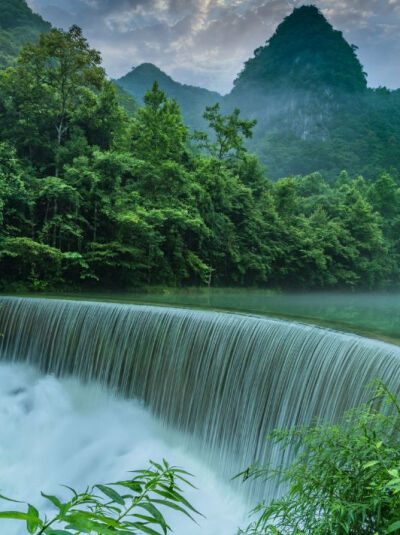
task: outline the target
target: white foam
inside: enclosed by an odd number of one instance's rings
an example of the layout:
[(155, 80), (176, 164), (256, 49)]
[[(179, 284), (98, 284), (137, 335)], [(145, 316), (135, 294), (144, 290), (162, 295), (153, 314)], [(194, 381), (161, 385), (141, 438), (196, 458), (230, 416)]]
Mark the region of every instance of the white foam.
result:
[[(137, 402), (119, 399), (97, 385), (84, 385), (73, 379), (57, 379), (53, 377), (40, 375), (36, 370), (25, 365), (0, 364), (0, 493), (15, 499), (29, 501), (42, 510), (46, 503), (40, 496), (40, 490), (62, 496), (68, 491), (59, 485), (66, 484), (80, 491), (92, 484), (112, 482), (128, 476), (127, 471), (147, 467), (149, 458), (160, 462), (164, 457), (171, 464), (185, 468), (196, 476), (194, 482), (198, 490), (188, 489), (185, 493), (186, 497), (207, 519), (198, 518), (199, 526), (175, 512), (168, 514), (169, 523), (177, 535), (199, 534), (216, 535), (234, 535), (244, 520), (246, 508), (243, 498), (231, 489), (228, 481), (222, 481), (203, 463), (188, 452), (178, 434), (169, 432)], [(27, 533), (23, 522), (0, 522), (0, 532), (9, 535), (21, 535)], [(0, 510), (10, 509), (9, 502), (0, 502)]]

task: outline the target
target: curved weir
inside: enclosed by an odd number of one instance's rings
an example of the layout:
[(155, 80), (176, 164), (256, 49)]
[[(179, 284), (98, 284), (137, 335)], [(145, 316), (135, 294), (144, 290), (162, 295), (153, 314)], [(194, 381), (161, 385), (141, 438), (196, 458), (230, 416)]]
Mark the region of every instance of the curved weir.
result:
[[(191, 447), (212, 463), (226, 476), (230, 477), (256, 460), (281, 463), (283, 454), (266, 442), (266, 438), (271, 429), (309, 423), (315, 416), (333, 420), (346, 410), (368, 399), (366, 385), (376, 378), (381, 378), (396, 392), (400, 390), (400, 348), (373, 340), (307, 325), (244, 315), (147, 306), (21, 298), (2, 298), (0, 312), (0, 359), (8, 361), (21, 361), (36, 365), (44, 372), (61, 376), (73, 375), (84, 381), (96, 380), (118, 390), (122, 395), (139, 399), (167, 425), (182, 431)], [(270, 495), (276, 491), (270, 487)]]

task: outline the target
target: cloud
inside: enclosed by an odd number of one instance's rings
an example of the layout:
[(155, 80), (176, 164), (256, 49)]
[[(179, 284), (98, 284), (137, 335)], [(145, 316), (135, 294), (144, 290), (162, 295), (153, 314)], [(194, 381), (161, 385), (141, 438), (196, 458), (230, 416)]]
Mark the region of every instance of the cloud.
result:
[[(132, 66), (151, 61), (181, 82), (204, 86), (222, 92), (229, 91), (236, 76), (255, 48), (265, 43), (285, 15), (303, 2), (286, 0), (28, 0), (32, 7), (57, 26), (67, 27), (74, 23), (81, 25), (92, 45), (101, 51), (107, 71), (112, 77), (118, 77), (126, 73)], [(400, 41), (396, 30), (400, 23), (400, 0), (317, 0), (315, 2), (335, 27), (341, 30), (349, 41), (359, 46), (359, 55), (368, 73), (371, 85), (400, 86), (400, 72), (398, 59), (400, 55)]]

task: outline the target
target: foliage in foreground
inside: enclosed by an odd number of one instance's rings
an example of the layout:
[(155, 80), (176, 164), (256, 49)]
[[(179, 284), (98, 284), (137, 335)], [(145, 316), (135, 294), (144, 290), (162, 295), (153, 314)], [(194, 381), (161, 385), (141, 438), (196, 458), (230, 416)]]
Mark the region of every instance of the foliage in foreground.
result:
[[(193, 519), (192, 514), (199, 514), (181, 494), (180, 484), (191, 485), (187, 478), (190, 474), (178, 468), (169, 466), (165, 460), (161, 465), (152, 461), (149, 469), (134, 471), (134, 478), (107, 485), (97, 485), (79, 494), (71, 488), (72, 496), (71, 500), (63, 501), (55, 496), (42, 494), (58, 511), (50, 518), (41, 514), (33, 505), (29, 504), (27, 512), (13, 511), (0, 511), (0, 519), (14, 519), (26, 522), (27, 533), (37, 535), (77, 535), (86, 533), (102, 535), (131, 535), (144, 533), (150, 535), (167, 535), (171, 530), (164, 517), (163, 510), (171, 509), (176, 510)], [(14, 501), (1, 496), (3, 500)]]
[(324, 535), (328, 534), (343, 535), (380, 535), (400, 532), (400, 403), (382, 384), (378, 389), (377, 396), (385, 396), (389, 410), (381, 412), (369, 404), (347, 412), (339, 425), (319, 424), (315, 426), (274, 432), (271, 438), (283, 448), (296, 448), (295, 460), (287, 469), (253, 466), (241, 474), (244, 480), (259, 478), (267, 480), (278, 480), (289, 488), (287, 493), (270, 503), (260, 503), (253, 512), (257, 518), (244, 533), (248, 535)]

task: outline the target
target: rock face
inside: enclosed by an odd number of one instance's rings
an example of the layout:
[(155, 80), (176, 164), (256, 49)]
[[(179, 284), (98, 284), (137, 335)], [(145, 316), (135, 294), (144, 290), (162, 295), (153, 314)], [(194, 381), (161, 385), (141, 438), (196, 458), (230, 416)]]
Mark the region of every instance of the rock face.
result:
[(126, 75), (115, 82), (132, 95), (140, 105), (143, 101), (143, 95), (148, 91), (156, 80), (161, 88), (166, 94), (168, 98), (175, 98), (180, 106), (186, 123), (193, 128), (203, 127), (202, 115), (206, 106), (214, 104), (222, 99), (220, 94), (198, 87), (182, 84), (177, 82), (153, 64), (145, 63), (133, 69)]
[(235, 81), (233, 90), (226, 99), (227, 107), (239, 107), (246, 115), (258, 117), (261, 128), (288, 129), (303, 139), (316, 137), (323, 140), (328, 134), (328, 122), (343, 99), (364, 92), (367, 86), (366, 76), (356, 55), (356, 47), (347, 43), (341, 32), (334, 30), (319, 10), (314, 6), (302, 6), (291, 13), (278, 27), (275, 33), (265, 46), (258, 48), (246, 63), (243, 70)]

